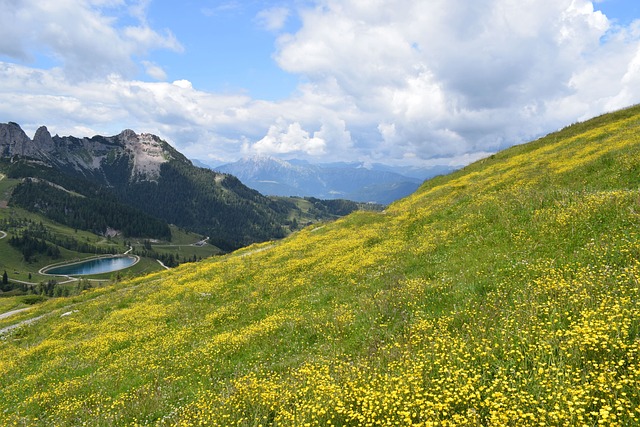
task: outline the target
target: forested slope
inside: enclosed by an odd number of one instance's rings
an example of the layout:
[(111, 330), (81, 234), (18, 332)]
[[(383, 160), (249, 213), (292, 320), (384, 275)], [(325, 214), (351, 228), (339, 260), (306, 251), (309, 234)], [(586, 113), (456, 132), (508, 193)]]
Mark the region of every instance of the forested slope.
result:
[(157, 136), (126, 130), (117, 135), (106, 137), (98, 135), (88, 138), (51, 136), (45, 127), (40, 127), (31, 141), (17, 123), (0, 123), (0, 171), (11, 178), (25, 180), (16, 186), (15, 198), (10, 202), (64, 224), (105, 235), (108, 227), (128, 236), (170, 240), (169, 223), (209, 237), (209, 242), (227, 252), (249, 244), (284, 237), (292, 231), (291, 218), (303, 216), (291, 205), (281, 200), (268, 198), (245, 186), (235, 177), (196, 167), (183, 155)]
[(211, 243), (226, 250), (232, 250), (255, 242), (284, 237), (289, 232), (285, 224), (290, 212), (284, 204), (274, 201), (243, 185), (234, 176), (218, 174), (208, 169), (196, 168), (189, 163), (169, 161), (161, 166), (161, 172), (157, 182), (149, 181), (141, 181), (129, 182), (113, 189), (119, 199), (132, 206), (165, 221), (211, 237)]
[(122, 233), (124, 237), (150, 237), (167, 240), (171, 240), (171, 233), (167, 223), (149, 215), (136, 208), (123, 204), (108, 192), (101, 191), (89, 197), (79, 194), (73, 194), (68, 191), (55, 187), (48, 183), (34, 180), (27, 178), (24, 182), (18, 185), (13, 192), (11, 198), (12, 205), (17, 205), (34, 212), (41, 213), (50, 219), (73, 228), (90, 231), (96, 234), (103, 234), (108, 228), (112, 228)]

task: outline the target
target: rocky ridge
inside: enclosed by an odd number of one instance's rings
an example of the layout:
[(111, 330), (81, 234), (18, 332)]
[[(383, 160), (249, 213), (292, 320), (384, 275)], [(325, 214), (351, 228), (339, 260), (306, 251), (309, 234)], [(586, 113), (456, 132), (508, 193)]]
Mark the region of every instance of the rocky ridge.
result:
[(161, 165), (173, 159), (189, 161), (158, 137), (147, 133), (137, 134), (132, 130), (128, 129), (115, 136), (97, 136), (86, 138), (52, 136), (45, 126), (38, 128), (32, 141), (17, 123), (0, 123), (0, 157), (12, 159), (19, 158), (34, 162), (40, 162), (53, 167), (71, 168), (84, 175), (101, 176), (107, 185), (108, 179), (102, 171), (103, 168), (116, 164), (129, 169), (129, 177), (131, 181), (139, 180), (158, 181)]

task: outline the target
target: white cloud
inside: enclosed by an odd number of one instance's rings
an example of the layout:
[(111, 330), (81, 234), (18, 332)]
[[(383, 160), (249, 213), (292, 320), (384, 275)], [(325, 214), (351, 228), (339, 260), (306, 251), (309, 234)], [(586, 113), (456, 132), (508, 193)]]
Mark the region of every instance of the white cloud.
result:
[(146, 74), (152, 78), (159, 81), (166, 80), (167, 76), (166, 72), (158, 65), (150, 61), (142, 61), (142, 65), (144, 66)]
[(162, 35), (144, 24), (143, 26), (131, 26), (124, 29), (123, 34), (127, 42), (132, 43), (130, 49), (130, 53), (143, 53), (152, 49), (166, 49), (180, 52), (184, 49), (172, 33), (166, 29)]
[[(68, 78), (75, 79), (85, 79), (101, 77), (114, 73), (130, 76), (135, 74), (136, 68), (132, 55), (144, 55), (152, 49), (168, 49), (181, 52), (182, 47), (170, 31), (166, 30), (162, 33), (153, 30), (142, 20), (139, 24), (122, 28), (118, 27), (116, 16), (125, 4), (121, 1), (102, 1), (64, 0), (50, 1), (28, 0), (4, 0), (0, 17), (0, 54), (24, 61), (30, 61), (37, 55), (45, 54), (62, 67)], [(137, 19), (142, 17), (147, 2), (137, 2), (131, 10)]]
[[(151, 0), (137, 0), (137, 2), (134, 1), (128, 8), (130, 15), (134, 17), (144, 24), (147, 20), (147, 10)], [(120, 6), (125, 4), (124, 0), (116, 0), (116, 4)], [(115, 4), (111, 4), (110, 0), (106, 0), (107, 4), (112, 6)], [(103, 0), (97, 0), (98, 2), (103, 3)]]
[[(93, 130), (91, 134), (74, 134), (78, 136), (90, 136), (94, 134), (114, 135), (126, 128), (155, 133), (165, 138), (181, 148), (221, 141), (231, 141), (221, 133), (229, 131), (230, 123), (236, 133), (239, 121), (251, 122), (250, 114), (237, 114), (250, 107), (252, 102), (248, 97), (240, 95), (217, 95), (194, 90), (190, 82), (183, 80), (172, 83), (131, 81), (114, 74), (103, 80), (95, 80), (70, 83), (61, 70), (44, 71), (0, 62), (0, 79), (3, 83), (0, 92), (0, 117), (20, 123), (26, 130), (33, 131), (45, 123), (53, 133), (70, 134), (81, 126)], [(227, 158), (232, 155), (225, 147), (220, 147), (220, 154)], [(265, 129), (269, 126), (266, 120), (262, 125)], [(233, 151), (239, 148), (226, 147)]]
[(335, 117), (327, 117), (321, 125), (320, 130), (314, 132), (314, 138), (324, 142), (322, 146), (331, 146), (331, 149), (339, 154), (352, 148), (353, 144), (350, 131), (347, 130), (345, 121)]
[(290, 14), (290, 9), (283, 7), (272, 7), (274, 8), (265, 9), (261, 11), (257, 14), (256, 19), (259, 25), (263, 28), (269, 31), (277, 31), (281, 30), (284, 26)]
[[(401, 158), (407, 152), (423, 158), (460, 155), (465, 152), (493, 151), (555, 129), (557, 125), (602, 112), (608, 105), (640, 102), (640, 85), (623, 84), (637, 75), (630, 54), (638, 49), (640, 38), (629, 31), (624, 38), (615, 36), (606, 17), (585, 0), (542, 0), (538, 1), (480, 0), (472, 3), (462, 0), (379, 0), (375, 2), (324, 0), (316, 7), (302, 12), (303, 27), (295, 34), (281, 37), (276, 58), (283, 69), (305, 76), (315, 88), (323, 88), (331, 98), (352, 98), (361, 119), (370, 119), (370, 128), (378, 129), (379, 145), (358, 143), (380, 158)], [(555, 110), (561, 104), (568, 114)]]
[[(182, 47), (170, 31), (153, 29), (145, 19), (147, 1), (137, 2), (137, 9), (128, 11), (138, 23), (120, 28), (112, 16), (131, 4), (116, 0), (42, 2), (34, 0), (13, 0), (0, 17), (0, 54), (23, 62), (37, 53), (35, 46), (45, 46), (57, 62), (54, 68), (40, 69), (0, 62), (0, 116), (34, 130), (42, 123), (62, 135), (89, 128), (95, 133), (114, 134), (125, 128), (160, 134), (190, 157), (232, 160), (250, 152), (331, 160), (346, 159), (402, 164), (458, 164), (603, 112), (640, 102), (640, 20), (628, 27), (614, 26), (586, 0), (428, 0), (318, 0), (313, 7), (300, 10), (301, 27), (297, 32), (280, 36), (274, 56), (282, 69), (300, 76), (301, 83), (294, 95), (277, 102), (254, 100), (244, 94), (219, 94), (200, 91), (186, 78), (169, 83), (162, 63), (145, 59), (145, 53), (157, 48), (181, 51)], [(279, 31), (289, 17), (285, 9), (271, 8), (256, 17), (268, 30)], [(129, 77), (141, 66), (158, 83), (140, 82)], [(239, 2), (225, 2), (220, 8), (240, 8)]]
[(277, 122), (270, 126), (266, 136), (251, 146), (250, 150), (260, 154), (279, 154), (302, 153), (313, 155), (319, 155), (325, 153), (326, 142), (322, 137), (322, 131), (315, 133), (313, 137), (310, 137), (309, 132), (303, 129), (300, 123), (296, 122), (288, 124), (282, 118), (278, 118)]
[(178, 80), (173, 82), (173, 85), (179, 87), (183, 89), (189, 89), (189, 90), (193, 89), (193, 86), (191, 82), (187, 80)]
[(221, 13), (226, 13), (232, 11), (236, 11), (242, 9), (241, 3), (237, 1), (230, 1), (226, 2), (223, 2), (214, 7), (204, 7), (201, 9), (201, 13), (206, 16), (213, 16), (217, 15)]

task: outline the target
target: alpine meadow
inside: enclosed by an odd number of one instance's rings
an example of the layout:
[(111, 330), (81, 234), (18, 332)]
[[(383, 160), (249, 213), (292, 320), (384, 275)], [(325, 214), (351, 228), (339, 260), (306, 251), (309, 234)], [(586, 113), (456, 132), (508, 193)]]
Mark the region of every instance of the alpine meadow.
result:
[(448, 175), (427, 180), (415, 193), (380, 212), (358, 211), (335, 221), (311, 225), (279, 241), (255, 244), (226, 255), (87, 291), (77, 296), (50, 300), (0, 320), (0, 424), (10, 426), (640, 426), (640, 105), (578, 123), (530, 143), (512, 147)]

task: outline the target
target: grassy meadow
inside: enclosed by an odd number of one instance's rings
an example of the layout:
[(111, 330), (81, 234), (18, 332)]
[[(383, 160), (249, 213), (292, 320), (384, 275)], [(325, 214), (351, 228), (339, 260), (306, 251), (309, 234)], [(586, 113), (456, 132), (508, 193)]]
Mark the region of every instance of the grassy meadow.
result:
[(500, 152), (454, 173), (427, 181), (415, 194), (388, 207), (384, 212), (357, 212), (334, 222), (311, 226), (280, 241), (255, 245), (234, 253), (90, 290), (76, 297), (51, 300), (9, 318), (0, 319), (0, 329), (32, 318), (37, 320), (2, 334), (0, 341), (0, 424), (23, 426), (640, 426), (640, 106), (574, 125), (536, 141)]

